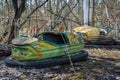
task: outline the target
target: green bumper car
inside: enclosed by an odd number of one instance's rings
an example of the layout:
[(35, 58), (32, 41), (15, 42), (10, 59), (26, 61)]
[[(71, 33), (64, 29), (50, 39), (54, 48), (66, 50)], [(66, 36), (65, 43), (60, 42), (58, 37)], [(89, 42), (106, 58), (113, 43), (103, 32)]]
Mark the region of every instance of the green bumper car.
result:
[(73, 62), (76, 61), (80, 61), (78, 60), (84, 59), (88, 57), (88, 52), (83, 50), (84, 48), (84, 44), (80, 43), (79, 44), (78, 37), (73, 35), (74, 34), (68, 34), (64, 32), (44, 32), (37, 38), (31, 38), (25, 37), (17, 38), (12, 40), (12, 55), (10, 57), (6, 58), (5, 62), (7, 66), (12, 67), (16, 67), (33, 68), (44, 68), (46, 67), (69, 63), (69, 55)]

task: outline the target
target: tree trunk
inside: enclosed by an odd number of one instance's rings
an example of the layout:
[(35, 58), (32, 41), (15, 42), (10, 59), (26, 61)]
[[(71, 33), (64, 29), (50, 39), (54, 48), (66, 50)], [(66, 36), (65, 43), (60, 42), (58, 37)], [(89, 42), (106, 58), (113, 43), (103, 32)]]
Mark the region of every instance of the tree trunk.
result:
[(89, 19), (89, 14), (88, 16), (89, 8), (89, 0), (84, 0), (83, 5), (84, 17), (84, 25), (88, 25)]
[(89, 11), (89, 24), (90, 26), (94, 26), (94, 13), (93, 15), (94, 11), (94, 0), (90, 0), (90, 1), (89, 5), (90, 3)]
[(18, 34), (19, 28), (18, 24), (17, 26), (18, 22), (18, 21), (25, 9), (26, 0), (21, 0), (21, 2), (19, 6), (18, 5), (18, 0), (12, 0), (13, 5), (14, 9), (15, 16), (14, 17), (10, 31), (9, 38), (8, 39), (8, 43), (10, 43), (13, 38), (17, 37), (17, 36), (19, 33)]

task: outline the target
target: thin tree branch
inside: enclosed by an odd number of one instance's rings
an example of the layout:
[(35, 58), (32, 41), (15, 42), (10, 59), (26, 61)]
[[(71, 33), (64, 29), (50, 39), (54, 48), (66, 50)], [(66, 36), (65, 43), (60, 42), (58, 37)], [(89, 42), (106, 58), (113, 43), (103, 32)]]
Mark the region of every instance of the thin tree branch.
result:
[[(48, 10), (50, 13), (58, 17), (62, 18), (62, 20), (66, 20), (71, 21), (80, 25), (81, 25), (79, 22), (68, 18), (66, 18), (73, 10), (76, 6), (76, 3), (75, 5), (64, 17), (58, 14), (57, 14), (50, 10)], [(66, 4), (67, 4), (67, 3), (66, 2)]]
[(38, 9), (47, 3), (49, 0), (46, 0), (45, 2), (38, 6), (29, 14), (28, 15), (25, 19), (20, 25), (20, 28), (24, 25), (33, 13)]
[[(79, 24), (80, 22), (78, 18), (77, 18), (73, 12), (73, 9), (70, 7), (71, 6), (66, 3), (69, 8), (69, 9), (74, 17), (75, 17), (76, 20), (79, 21)], [(75, 8), (77, 5), (78, 4), (75, 4)]]

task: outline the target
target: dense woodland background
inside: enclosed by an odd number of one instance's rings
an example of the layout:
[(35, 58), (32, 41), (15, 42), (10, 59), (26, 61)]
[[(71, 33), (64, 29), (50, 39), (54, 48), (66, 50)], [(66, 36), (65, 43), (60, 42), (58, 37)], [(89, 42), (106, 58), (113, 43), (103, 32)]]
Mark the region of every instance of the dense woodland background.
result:
[[(10, 43), (12, 39), (18, 36), (23, 35), (28, 35), (32, 36), (33, 34), (37, 32), (53, 30), (55, 31), (59, 31), (59, 27), (64, 27), (65, 31), (67, 31), (71, 32), (73, 28), (77, 26), (84, 25), (83, 19), (83, 11), (84, 13), (83, 4), (84, 0), (0, 0), (0, 39), (0, 43)], [(88, 25), (93, 26), (101, 25), (104, 26), (109, 27), (116, 31), (116, 33), (114, 33), (114, 37), (117, 39), (119, 39), (120, 25), (120, 1), (118, 0), (88, 0), (89, 2), (89, 21)], [(35, 31), (35, 28), (39, 29), (37, 30), (39, 31)]]
[[(11, 50), (9, 44), (13, 38), (17, 37), (21, 35), (33, 36), (34, 34), (39, 33), (43, 31), (59, 31), (59, 28), (63, 27), (65, 32), (71, 32), (74, 27), (80, 26), (85, 24), (84, 21), (84, 10), (86, 10), (86, 8), (84, 8), (84, 1), (89, 1), (88, 5), (89, 7), (89, 13), (88, 18), (89, 16), (88, 24), (86, 24), (94, 27), (94, 26), (101, 25), (107, 27), (109, 27), (115, 31), (116, 32), (112, 35), (116, 40), (120, 40), (120, 0), (0, 0), (0, 48), (3, 49), (1, 53), (7, 53)], [(14, 68), (7, 67), (5, 64), (5, 58), (7, 57), (0, 57), (0, 80), (120, 80), (120, 45), (97, 45), (92, 48), (91, 46), (85, 47), (84, 50), (88, 51), (89, 55), (87, 60), (79, 61), (75, 63), (73, 63), (73, 67), (69, 64), (54, 66), (48, 68), (42, 69), (25, 69), (24, 67)], [(1, 44), (8, 44), (2, 46)]]

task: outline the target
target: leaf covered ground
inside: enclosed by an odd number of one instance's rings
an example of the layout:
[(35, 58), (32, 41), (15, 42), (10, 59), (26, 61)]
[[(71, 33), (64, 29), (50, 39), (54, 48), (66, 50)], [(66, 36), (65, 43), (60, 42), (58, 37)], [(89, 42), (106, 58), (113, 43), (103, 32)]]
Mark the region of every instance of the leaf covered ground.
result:
[[(7, 80), (39, 80), (120, 80), (120, 50), (115, 50), (97, 49), (85, 49), (89, 52), (89, 56), (87, 60), (83, 60), (75, 63), (73, 63), (74, 68), (71, 67), (70, 64), (54, 66), (52, 67), (41, 69), (31, 69), (17, 68), (13, 68), (7, 67), (4, 63), (5, 56), (4, 58), (0, 58), (0, 79)], [(74, 71), (75, 69), (75, 73)]]

